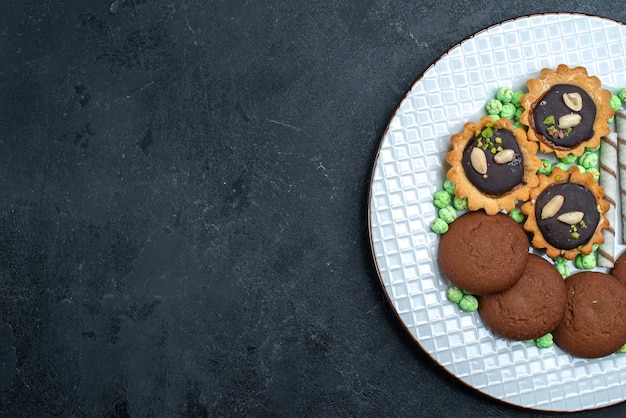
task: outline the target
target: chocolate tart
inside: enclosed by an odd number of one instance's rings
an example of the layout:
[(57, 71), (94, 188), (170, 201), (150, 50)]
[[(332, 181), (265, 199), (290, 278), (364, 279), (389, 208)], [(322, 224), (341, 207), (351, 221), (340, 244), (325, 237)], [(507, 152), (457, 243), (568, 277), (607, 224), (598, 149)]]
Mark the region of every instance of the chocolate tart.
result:
[(600, 145), (601, 137), (611, 132), (608, 122), (614, 112), (610, 105), (611, 92), (601, 88), (601, 82), (596, 76), (589, 76), (584, 66), (571, 68), (562, 63), (554, 70), (545, 68), (540, 73), (540, 78), (527, 80), (528, 93), (521, 97), (520, 102), (525, 109), (520, 118), (520, 122), (528, 127), (528, 140), (539, 142), (539, 150), (543, 153), (555, 152), (557, 157), (561, 158), (571, 154), (578, 156), (582, 154), (586, 147), (595, 148)]
[(509, 211), (514, 209), (517, 201), (524, 201), (528, 199), (530, 189), (538, 184), (538, 178), (536, 172), (541, 166), (541, 160), (536, 155), (538, 148), (536, 143), (528, 141), (525, 130), (513, 127), (509, 119), (504, 118), (494, 121), (487, 115), (478, 122), (465, 123), (463, 132), (451, 136), (452, 150), (447, 153), (446, 160), (451, 166), (446, 177), (456, 185), (455, 193), (459, 198), (468, 198), (468, 208), (473, 211), (484, 209), (487, 214), (493, 215), (502, 210)]
[(532, 245), (539, 249), (546, 249), (547, 256), (554, 259), (558, 256), (571, 260), (579, 253), (587, 254), (591, 253), (594, 244), (602, 244), (604, 240), (602, 230), (609, 227), (609, 221), (604, 215), (609, 208), (609, 202), (604, 199), (604, 189), (595, 182), (591, 173), (580, 173), (578, 167), (572, 167), (566, 172), (556, 167), (550, 176), (539, 175), (539, 185), (530, 191), (530, 200), (521, 206), (521, 211), (528, 216), (523, 226), (526, 231), (533, 234)]

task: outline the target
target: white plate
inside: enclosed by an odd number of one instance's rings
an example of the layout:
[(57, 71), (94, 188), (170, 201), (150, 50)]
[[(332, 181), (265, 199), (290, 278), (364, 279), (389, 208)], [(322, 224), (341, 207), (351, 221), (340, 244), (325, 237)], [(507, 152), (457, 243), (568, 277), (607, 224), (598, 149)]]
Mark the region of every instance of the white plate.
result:
[(437, 262), (438, 235), (430, 231), (430, 223), (437, 215), (432, 200), (434, 192), (441, 189), (447, 168), (444, 156), (449, 147), (449, 136), (462, 130), (463, 124), (483, 113), (484, 105), (501, 85), (524, 90), (527, 78), (537, 77), (543, 67), (555, 68), (559, 63), (586, 67), (590, 75), (599, 77), (604, 87), (614, 92), (626, 86), (626, 25), (605, 18), (576, 14), (544, 14), (524, 17), (498, 24), (474, 35), (449, 50), (422, 74), (399, 105), (383, 137), (374, 169), (370, 193), (370, 229), (373, 252), (381, 281), (388, 297), (402, 323), (420, 346), (440, 365), (463, 382), (488, 395), (508, 403), (539, 410), (574, 411), (602, 407), (626, 401), (626, 355), (614, 354), (601, 359), (589, 360), (571, 357), (556, 346), (540, 350), (533, 344), (512, 341), (496, 336), (483, 325), (478, 314), (463, 312), (446, 299), (447, 280), (441, 275)]

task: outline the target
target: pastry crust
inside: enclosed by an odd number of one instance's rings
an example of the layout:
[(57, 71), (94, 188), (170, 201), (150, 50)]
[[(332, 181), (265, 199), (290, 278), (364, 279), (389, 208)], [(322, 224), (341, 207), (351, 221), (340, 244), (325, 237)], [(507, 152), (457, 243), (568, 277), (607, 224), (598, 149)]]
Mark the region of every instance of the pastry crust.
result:
[[(562, 158), (570, 154), (580, 156), (586, 148), (596, 148), (600, 145), (601, 137), (611, 132), (608, 120), (615, 114), (609, 103), (612, 96), (611, 92), (601, 88), (601, 82), (597, 77), (588, 75), (587, 70), (583, 67), (575, 67), (571, 68), (564, 64), (559, 64), (556, 70), (546, 68), (540, 71), (540, 78), (527, 80), (528, 93), (521, 97), (520, 102), (525, 110), (520, 117), (520, 122), (528, 127), (527, 135), (529, 140), (538, 142), (540, 152), (545, 153), (555, 152), (557, 158)], [(533, 110), (540, 102), (545, 94), (554, 86), (560, 84), (572, 85), (581, 88), (591, 97), (596, 107), (596, 113), (593, 125), (593, 136), (572, 147), (559, 147), (545, 139), (535, 128), (533, 118)]]
[[(561, 256), (569, 260), (574, 259), (578, 253), (582, 253), (586, 255), (592, 252), (594, 244), (602, 244), (604, 241), (602, 231), (610, 226), (610, 223), (604, 214), (608, 211), (610, 205), (608, 201), (604, 200), (604, 189), (595, 182), (591, 173), (581, 173), (578, 167), (574, 166), (566, 172), (557, 167), (553, 171), (550, 176), (539, 175), (539, 185), (530, 191), (530, 200), (521, 206), (521, 211), (528, 216), (523, 226), (525, 230), (533, 235), (532, 242), (532, 246), (539, 249), (546, 249), (546, 253), (551, 259)], [(593, 234), (588, 241), (576, 248), (567, 250), (558, 248), (549, 243), (545, 238), (540, 230), (536, 216), (536, 205), (537, 199), (544, 190), (553, 185), (568, 182), (576, 184), (584, 187), (592, 193), (596, 201), (599, 214), (599, 221)]]
[[(447, 178), (456, 185), (455, 192), (457, 197), (468, 199), (468, 207), (472, 212), (483, 208), (487, 214), (494, 215), (502, 210), (511, 211), (516, 207), (516, 201), (527, 201), (530, 190), (538, 184), (537, 170), (541, 167), (541, 159), (536, 156), (538, 148), (537, 143), (528, 141), (525, 130), (520, 128), (513, 128), (509, 119), (504, 118), (494, 121), (489, 115), (481, 118), (479, 122), (469, 122), (465, 124), (463, 132), (451, 136), (452, 150), (447, 153), (446, 160), (451, 166), (447, 174)], [(462, 164), (465, 147), (475, 138), (477, 132), (488, 126), (498, 129), (505, 129), (512, 132), (521, 152), (524, 164), (524, 170), (522, 182), (506, 193), (496, 196), (489, 195), (478, 189), (468, 178)]]

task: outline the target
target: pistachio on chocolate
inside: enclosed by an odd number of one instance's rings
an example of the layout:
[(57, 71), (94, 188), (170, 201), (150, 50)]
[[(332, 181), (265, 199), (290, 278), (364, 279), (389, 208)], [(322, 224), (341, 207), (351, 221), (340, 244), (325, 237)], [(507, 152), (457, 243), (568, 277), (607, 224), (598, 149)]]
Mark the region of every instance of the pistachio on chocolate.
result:
[(564, 201), (564, 195), (556, 195), (546, 203), (542, 209), (541, 215), (541, 219), (547, 219), (552, 217), (556, 215), (556, 214), (560, 209), (563, 205)]

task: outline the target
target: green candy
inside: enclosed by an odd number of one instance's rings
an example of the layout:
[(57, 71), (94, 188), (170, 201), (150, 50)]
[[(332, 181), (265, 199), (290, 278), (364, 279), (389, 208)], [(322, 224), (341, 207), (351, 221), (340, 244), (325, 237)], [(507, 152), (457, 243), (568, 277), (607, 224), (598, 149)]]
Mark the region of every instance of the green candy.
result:
[(596, 166), (598, 162), (598, 157), (597, 153), (593, 152), (584, 152), (579, 158), (578, 164), (581, 165), (587, 169), (591, 168)]
[(500, 87), (497, 92), (496, 95), (496, 99), (503, 103), (509, 103), (512, 101), (513, 95), (513, 91), (508, 87)]
[(563, 279), (566, 279), (570, 274), (570, 268), (568, 264), (566, 263), (557, 263), (556, 262), (555, 267)]
[(451, 223), (456, 219), (457, 215), (456, 211), (452, 206), (449, 206), (442, 208), (438, 211), (439, 217), (449, 224)]
[(565, 257), (561, 256), (557, 256), (554, 260), (555, 264), (564, 264), (568, 262), (568, 261)]
[(478, 301), (476, 297), (472, 295), (468, 294), (465, 294), (459, 303), (459, 307), (463, 310), (467, 312), (473, 312), (477, 310), (478, 308)]
[(444, 190), (450, 194), (451, 196), (454, 195), (456, 186), (453, 182), (447, 179), (446, 179), (443, 184), (443, 186)]
[(566, 157), (559, 158), (559, 161), (565, 164), (571, 164), (575, 162), (577, 158), (577, 156), (573, 154), (569, 153)]
[(551, 333), (549, 333), (539, 338), (535, 341), (537, 347), (543, 349), (552, 347), (553, 343), (553, 337)]
[(443, 190), (439, 191), (437, 191), (434, 195), (433, 201), (435, 205), (439, 208), (444, 208), (450, 205), (452, 199), (450, 195), (447, 191)]
[(591, 253), (587, 255), (583, 254), (578, 254), (575, 258), (574, 265), (579, 269), (584, 269), (586, 270), (595, 268), (597, 266), (595, 255)]
[(551, 161), (546, 159), (542, 159), (541, 161), (542, 163), (542, 167), (537, 170), (537, 174), (550, 175), (553, 169)]
[(447, 232), (449, 228), (449, 227), (448, 223), (444, 220), (440, 218), (436, 218), (431, 224), (431, 230), (436, 233), (439, 234), (443, 234)]
[(502, 102), (496, 99), (491, 99), (487, 101), (485, 108), (487, 114), (500, 114), (501, 111), (503, 106)]
[(488, 115), (494, 122), (500, 119), (501, 118), (499, 114), (490, 114)]
[(611, 100), (610, 98), (609, 104), (611, 107), (615, 112), (621, 109), (622, 104), (622, 100), (617, 96), (616, 95), (612, 95)]
[(502, 106), (502, 110), (499, 113), (500, 117), (503, 118), (511, 119), (515, 116), (516, 109), (514, 105), (510, 103), (506, 103)]
[(523, 223), (526, 217), (519, 207), (517, 207), (510, 212), (509, 211), (509, 216), (518, 223)]
[(626, 87), (620, 90), (617, 95), (619, 99), (623, 102), (626, 101)]
[(446, 295), (448, 299), (449, 300), (454, 303), (458, 304), (461, 300), (463, 298), (464, 294), (459, 288), (455, 286), (452, 286), (447, 289)]
[(626, 353), (626, 344), (625, 344), (616, 352), (622, 354)]
[(578, 166), (579, 171), (581, 174), (587, 172), (587, 170), (584, 166), (580, 165), (576, 165), (577, 168)]
[(511, 103), (515, 105), (517, 108), (521, 107), (521, 103), (520, 100), (523, 95), (524, 95), (524, 91), (520, 90), (516, 90), (513, 94), (511, 99)]
[(462, 198), (455, 196), (453, 199), (453, 206), (456, 210), (461, 211), (467, 210), (468, 208), (468, 199), (466, 198)]
[(553, 171), (556, 168), (560, 168), (561, 170), (566, 171), (568, 170), (567, 164), (566, 164), (562, 162), (559, 162), (555, 164), (552, 166)]

